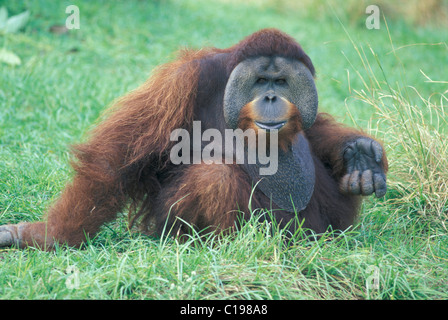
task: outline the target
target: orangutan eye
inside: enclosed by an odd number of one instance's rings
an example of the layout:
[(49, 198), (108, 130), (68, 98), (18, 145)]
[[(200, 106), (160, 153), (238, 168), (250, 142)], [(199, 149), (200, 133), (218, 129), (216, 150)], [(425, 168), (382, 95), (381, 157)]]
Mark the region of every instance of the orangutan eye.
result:
[(279, 85), (283, 85), (286, 84), (286, 80), (284, 79), (276, 79), (275, 82), (275, 84)]
[(258, 84), (265, 84), (268, 80), (265, 78), (258, 78), (256, 82)]

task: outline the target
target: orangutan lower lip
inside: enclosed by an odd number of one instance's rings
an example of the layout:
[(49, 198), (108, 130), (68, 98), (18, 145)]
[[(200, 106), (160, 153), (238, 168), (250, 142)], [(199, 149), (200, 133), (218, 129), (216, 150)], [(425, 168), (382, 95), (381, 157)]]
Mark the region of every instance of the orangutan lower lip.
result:
[(287, 121), (276, 122), (272, 122), (266, 123), (254, 121), (256, 125), (260, 128), (268, 131), (276, 129), (277, 130), (281, 129), (286, 123)]

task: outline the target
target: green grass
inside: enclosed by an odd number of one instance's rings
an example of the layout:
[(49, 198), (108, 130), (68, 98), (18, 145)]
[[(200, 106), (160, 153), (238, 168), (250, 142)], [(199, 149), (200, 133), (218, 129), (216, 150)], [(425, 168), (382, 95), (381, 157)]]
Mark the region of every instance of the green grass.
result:
[[(0, 1), (13, 15), (29, 9), (32, 16), (25, 29), (16, 35), (0, 36), (0, 46), (17, 53), (23, 64), (15, 67), (0, 63), (0, 224), (39, 220), (71, 177), (69, 145), (84, 140), (102, 112), (113, 100), (142, 83), (156, 65), (169, 60), (177, 48), (184, 46), (200, 47), (207, 46), (228, 47), (252, 32), (264, 27), (277, 27), (294, 36), (310, 55), (316, 67), (321, 110), (332, 113), (345, 123), (363, 128), (384, 140), (390, 158), (389, 193), (384, 199), (366, 199), (356, 228), (335, 239), (330, 232), (317, 241), (295, 240), (286, 248), (280, 232), (268, 233), (269, 226), (251, 221), (234, 237), (197, 239), (181, 243), (169, 238), (154, 239), (128, 231), (125, 216), (110, 224), (83, 250), (60, 248), (54, 252), (9, 249), (0, 251), (0, 299), (448, 299), (448, 254), (446, 169), (446, 123), (447, 87), (446, 68), (448, 52), (445, 28), (413, 26), (398, 18), (382, 21), (380, 30), (367, 30), (364, 26), (365, 16), (348, 15), (337, 1), (326, 11), (310, 5), (304, 9), (286, 2), (263, 1), (263, 5), (238, 1), (137, 1), (79, 1), (81, 28), (62, 35), (49, 33), (49, 26), (65, 23), (67, 1)], [(368, 290), (365, 285), (372, 275), (372, 267), (378, 268), (379, 288)]]

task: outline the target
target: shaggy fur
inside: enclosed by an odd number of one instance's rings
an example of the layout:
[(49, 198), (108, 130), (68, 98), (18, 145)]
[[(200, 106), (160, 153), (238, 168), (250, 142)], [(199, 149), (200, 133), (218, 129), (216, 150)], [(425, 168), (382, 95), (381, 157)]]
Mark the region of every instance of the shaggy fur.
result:
[[(104, 223), (115, 218), (117, 213), (129, 208), (130, 224), (139, 223), (144, 230), (153, 229), (160, 234), (166, 228), (176, 233), (188, 232), (184, 222), (201, 230), (232, 230), (238, 218), (246, 218), (250, 213), (248, 209), (253, 183), (241, 166), (234, 164), (207, 164), (174, 166), (169, 159), (169, 151), (176, 142), (170, 141), (170, 133), (177, 128), (191, 129), (194, 120), (201, 120), (202, 130), (209, 128), (225, 129), (223, 110), (224, 89), (231, 71), (240, 62), (248, 58), (262, 55), (271, 56), (277, 55), (302, 61), (314, 76), (314, 68), (310, 59), (291, 37), (277, 30), (267, 29), (253, 34), (231, 48), (221, 49), (183, 50), (174, 62), (160, 66), (142, 86), (120, 99), (105, 120), (93, 131), (89, 142), (73, 147), (76, 160), (72, 163), (76, 173), (72, 182), (67, 185), (61, 196), (49, 210), (44, 222), (20, 224), (18, 228), (22, 248), (33, 243), (43, 248), (51, 248), (55, 241), (76, 247), (86, 240), (86, 236), (92, 237)], [(359, 197), (341, 193), (338, 188), (345, 171), (342, 154), (345, 142), (365, 134), (358, 131), (340, 126), (329, 115), (319, 114), (316, 121), (305, 133), (312, 149), (316, 172), (316, 181), (314, 193), (307, 208), (298, 214), (300, 220), (305, 219), (303, 226), (323, 233), (330, 225), (336, 229), (345, 229), (353, 223), (359, 206)], [(252, 196), (252, 208), (269, 208), (277, 209), (265, 195), (256, 189)], [(295, 214), (274, 209), (275, 218), (284, 223), (294, 218)], [(301, 129), (297, 119), (297, 126), (289, 130), (291, 136)], [(388, 162), (383, 158), (385, 169)], [(287, 136), (281, 140), (292, 139)]]

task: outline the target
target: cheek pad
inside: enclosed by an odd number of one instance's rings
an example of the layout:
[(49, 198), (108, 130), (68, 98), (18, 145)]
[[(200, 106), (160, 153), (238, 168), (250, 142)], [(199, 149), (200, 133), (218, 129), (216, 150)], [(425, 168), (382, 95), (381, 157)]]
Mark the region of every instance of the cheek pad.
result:
[(312, 126), (316, 118), (318, 109), (318, 96), (314, 80), (312, 74), (304, 64), (300, 62), (289, 65), (294, 69), (290, 72), (289, 89), (286, 98), (298, 108), (302, 119), (303, 129), (307, 129)]
[(254, 74), (251, 70), (253, 70), (252, 61), (246, 60), (235, 67), (230, 76), (225, 89), (223, 108), (225, 121), (230, 129), (237, 129), (239, 115), (241, 108), (254, 99), (251, 94), (256, 78)]

